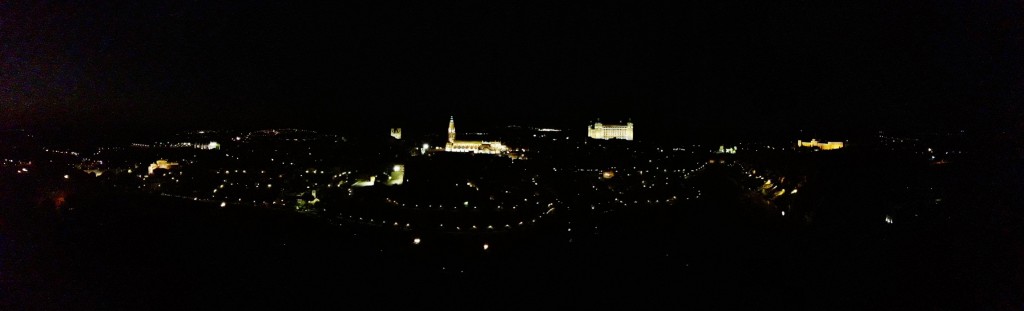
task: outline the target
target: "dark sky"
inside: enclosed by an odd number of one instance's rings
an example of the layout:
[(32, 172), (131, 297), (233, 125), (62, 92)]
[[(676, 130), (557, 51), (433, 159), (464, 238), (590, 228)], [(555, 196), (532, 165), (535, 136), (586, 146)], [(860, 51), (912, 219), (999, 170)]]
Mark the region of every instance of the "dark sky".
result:
[(346, 130), (358, 125), (376, 128), (445, 124), (449, 114), (471, 127), (489, 122), (581, 127), (595, 117), (610, 121), (630, 118), (650, 130), (664, 130), (695, 135), (704, 131), (750, 132), (771, 129), (849, 130), (959, 128), (1018, 122), (1024, 86), (1024, 4), (1018, 1), (705, 1), (648, 4), (607, 2), (530, 4), (481, 1), (467, 6), (421, 1), (398, 4), (296, 4), (285, 1), (36, 1), (30, 4), (0, 3), (0, 126), (5, 127), (54, 127), (102, 133), (162, 129), (286, 126)]

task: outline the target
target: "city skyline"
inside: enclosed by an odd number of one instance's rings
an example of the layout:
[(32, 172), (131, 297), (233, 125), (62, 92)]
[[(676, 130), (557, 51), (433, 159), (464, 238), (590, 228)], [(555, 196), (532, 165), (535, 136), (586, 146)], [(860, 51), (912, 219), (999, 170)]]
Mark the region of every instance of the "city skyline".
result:
[(538, 2), (348, 2), (86, 0), (82, 1), (0, 1), (0, 310), (385, 309), (496, 310), (545, 309), (1015, 310), (1024, 305), (1024, 87), (1024, 16), (1020, 1), (808, 1)]

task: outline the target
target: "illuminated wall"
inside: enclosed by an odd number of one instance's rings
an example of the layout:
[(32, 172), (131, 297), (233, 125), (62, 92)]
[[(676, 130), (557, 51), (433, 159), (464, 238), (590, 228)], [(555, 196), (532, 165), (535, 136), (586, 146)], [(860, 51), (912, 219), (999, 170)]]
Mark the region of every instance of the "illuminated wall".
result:
[(179, 165), (177, 164), (179, 163), (169, 162), (166, 160), (157, 160), (157, 161), (149, 166), (148, 171), (149, 174), (153, 174), (156, 169), (164, 169), (169, 170)]
[(393, 165), (392, 171), (386, 184), (390, 186), (391, 185), (400, 185), (404, 183), (404, 179), (405, 169), (404, 165), (400, 164)]
[(395, 139), (401, 139), (402, 137), (402, 129), (400, 128), (392, 128), (390, 132), (391, 137), (392, 137)]
[(805, 142), (801, 140), (797, 140), (797, 147), (812, 148), (816, 147), (822, 150), (833, 150), (840, 149), (844, 147), (844, 142), (820, 142), (815, 139), (811, 139), (813, 140)]
[(194, 148), (204, 150), (211, 150), (220, 149), (221, 145), (214, 141), (207, 143), (194, 143), (190, 142), (174, 143), (156, 143), (152, 144), (134, 143), (133, 142), (132, 147), (143, 148)]
[(448, 132), (448, 141), (445, 147), (445, 151), (452, 152), (462, 152), (486, 154), (502, 154), (508, 152), (508, 147), (497, 141), (464, 141), (456, 140), (456, 134), (455, 130), (454, 119), (452, 118), (449, 123)]
[(595, 139), (614, 139), (633, 140), (633, 122), (628, 122), (624, 125), (607, 125), (600, 122), (596, 122), (588, 127), (588, 137)]
[(465, 152), (489, 154), (500, 154), (507, 151), (508, 147), (499, 142), (479, 141), (460, 141), (456, 140), (456, 141), (446, 144), (445, 151), (452, 152)]

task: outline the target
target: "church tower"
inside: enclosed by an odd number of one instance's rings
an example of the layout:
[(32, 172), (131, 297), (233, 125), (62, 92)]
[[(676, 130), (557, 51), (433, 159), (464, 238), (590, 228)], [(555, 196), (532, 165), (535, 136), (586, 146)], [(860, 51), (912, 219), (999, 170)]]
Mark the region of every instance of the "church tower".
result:
[(450, 143), (454, 143), (455, 141), (456, 134), (455, 129), (454, 120), (453, 116), (452, 116), (449, 123), (448, 130), (448, 142)]

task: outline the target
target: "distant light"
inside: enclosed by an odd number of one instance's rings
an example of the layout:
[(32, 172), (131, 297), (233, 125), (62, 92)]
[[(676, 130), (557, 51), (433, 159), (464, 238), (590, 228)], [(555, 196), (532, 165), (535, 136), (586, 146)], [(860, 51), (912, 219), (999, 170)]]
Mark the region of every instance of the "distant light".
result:
[(414, 238), (413, 240), (413, 244), (415, 245), (419, 245), (421, 241), (421, 239), (419, 238)]
[(220, 205), (220, 207), (226, 207), (227, 203), (226, 202), (222, 202)]
[(131, 171), (133, 170), (129, 169), (128, 168), (127, 173), (131, 174), (133, 172)]
[(485, 251), (489, 249), (489, 245), (486, 243), (484, 243), (483, 246), (483, 250), (485, 250)]
[(272, 186), (272, 184), (267, 184), (267, 188), (271, 188)]
[(781, 215), (784, 216), (785, 216), (785, 211), (781, 211)]
[(402, 170), (402, 165), (394, 165), (393, 167), (393, 171), (396, 172), (398, 172)]
[(798, 192), (797, 189), (793, 189), (790, 193), (790, 194), (794, 194)]
[(69, 179), (69, 175), (64, 175), (64, 177), (63, 175), (64, 179)]

